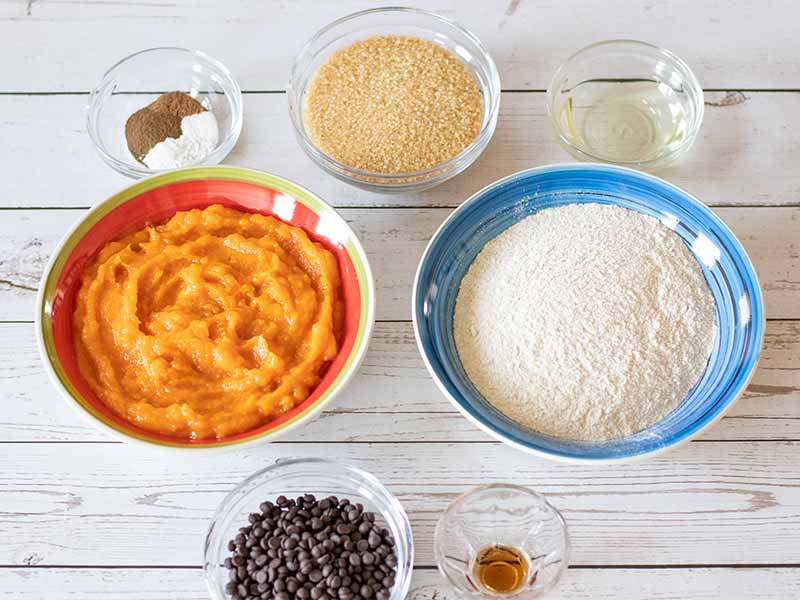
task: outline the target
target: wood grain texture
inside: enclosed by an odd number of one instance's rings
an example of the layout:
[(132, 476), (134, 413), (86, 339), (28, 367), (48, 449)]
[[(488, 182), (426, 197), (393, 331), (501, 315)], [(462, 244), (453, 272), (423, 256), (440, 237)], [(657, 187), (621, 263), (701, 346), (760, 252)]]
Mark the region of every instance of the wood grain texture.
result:
[[(245, 126), (238, 144), (225, 163), (270, 171), (294, 180), (312, 190), (334, 206), (455, 206), (492, 181), (517, 171), (547, 164), (573, 160), (559, 145), (546, 114), (544, 93), (505, 93), (496, 133), (483, 155), (465, 172), (440, 186), (423, 193), (394, 196), (381, 195), (358, 190), (325, 174), (304, 154), (294, 138), (284, 94), (245, 94)], [(800, 174), (792, 159), (800, 153), (800, 137), (790, 134), (790, 123), (800, 111), (800, 93), (746, 93), (733, 102), (726, 93), (708, 93), (708, 105), (700, 138), (687, 156), (675, 165), (658, 173), (711, 205), (800, 205)], [(89, 96), (0, 96), (0, 134), (9, 142), (0, 146), (0, 161), (14, 177), (6, 179), (0, 207), (86, 207), (98, 202), (132, 182), (105, 165), (95, 151), (86, 131), (84, 109)]]
[[(744, 568), (691, 569), (606, 569), (600, 570), (570, 569), (556, 588), (546, 596), (548, 600), (727, 600), (738, 600), (757, 597), (761, 600), (786, 600), (800, 595), (800, 570), (787, 568), (748, 569)], [(162, 570), (142, 568), (138, 569), (66, 568), (32, 569), (0, 569), (0, 598), (19, 600), (51, 600), (55, 591), (59, 600), (204, 600), (207, 595), (201, 569)], [(413, 575), (408, 600), (456, 600), (460, 598), (435, 570), (416, 570)]]
[[(211, 0), (143, 0), (136, 2), (98, 2), (90, 0), (18, 0), (0, 4), (0, 53), (6, 58), (0, 91), (88, 91), (110, 65), (130, 53), (166, 43), (203, 50), (225, 63), (246, 90), (284, 90), (293, 57), (316, 30), (341, 16), (376, 5), (368, 0), (273, 2), (254, 0), (230, 0), (222, 4)], [(621, 0), (609, 3), (594, 3), (581, 0), (495, 0), (476, 2), (410, 0), (405, 4), (423, 7), (454, 19), (474, 32), (491, 52), (500, 70), (502, 85), (508, 89), (544, 89), (556, 68), (571, 54), (583, 46), (605, 39), (631, 38), (644, 40), (668, 48), (686, 60), (706, 88), (800, 88), (800, 66), (795, 59), (797, 51), (796, 28), (797, 4), (792, 0), (773, 0), (766, 5), (758, 0), (740, 0), (734, 3), (682, 0), (667, 3)]]
[[(572, 530), (575, 567), (548, 598), (578, 600), (786, 600), (800, 597), (800, 264), (800, 140), (795, 131), (800, 99), (796, 0), (703, 0), (586, 2), (582, 0), (407, 1), (453, 18), (479, 35), (498, 63), (504, 90), (497, 132), (483, 156), (462, 175), (428, 192), (398, 197), (360, 192), (323, 174), (302, 152), (293, 137), (283, 92), (293, 56), (316, 29), (340, 16), (375, 5), (365, 0), (320, 3), (313, 0), (0, 0), (0, 51), (4, 57), (0, 91), (0, 158), (5, 174), (0, 209), (0, 599), (197, 600), (207, 598), (200, 568), (203, 537), (213, 510), (226, 492), (248, 474), (287, 457), (325, 455), (364, 466), (383, 480), (410, 511), (416, 539), (418, 565), (409, 600), (457, 600), (432, 567), (431, 537), (437, 516), (456, 495), (481, 482), (510, 481), (542, 490), (563, 510)], [(705, 123), (698, 142), (686, 159), (659, 173), (713, 207), (727, 221), (753, 258), (766, 296), (769, 321), (762, 360), (746, 394), (725, 418), (696, 442), (647, 463), (598, 468), (551, 464), (505, 448), (471, 425), (442, 397), (422, 364), (408, 321), (410, 286), (416, 264), (431, 234), (452, 208), (488, 183), (518, 170), (571, 159), (559, 146), (546, 116), (543, 91), (557, 66), (572, 52), (589, 43), (616, 37), (639, 38), (670, 48), (692, 66), (707, 91)], [(104, 165), (93, 149), (84, 124), (87, 93), (111, 64), (130, 52), (165, 44), (203, 49), (226, 63), (246, 91), (245, 124), (239, 144), (225, 162), (270, 171), (297, 181), (343, 211), (366, 246), (377, 278), (379, 320), (369, 351), (354, 383), (319, 419), (274, 445), (217, 456), (170, 456), (116, 443), (70, 410), (44, 376), (32, 330), (30, 319), (41, 270), (59, 238), (83, 211), (71, 209), (88, 207), (132, 182)]]
[[(352, 226), (361, 240), (368, 255), (376, 283), (377, 295), (377, 319), (382, 320), (409, 320), (411, 289), (418, 262), (431, 236), (451, 210), (403, 208), (399, 209), (342, 209), (341, 214)], [(715, 209), (742, 242), (755, 265), (766, 300), (767, 317), (777, 319), (800, 318), (800, 208), (737, 208)], [(32, 320), (36, 289), (47, 259), (69, 227), (81, 217), (84, 211), (74, 210), (45, 211), (41, 210), (9, 210), (0, 213), (0, 320)]]
[[(296, 442), (326, 441), (363, 443), (385, 441), (422, 442), (491, 441), (489, 437), (457, 412), (439, 391), (425, 369), (415, 343), (411, 323), (378, 323), (365, 360), (352, 384), (317, 420), (290, 434), (285, 440)], [(4, 409), (0, 414), (0, 440), (8, 442), (108, 441), (113, 439), (71, 410), (46, 378), (35, 344), (32, 324), (0, 324), (0, 386), (6, 390)], [(800, 321), (769, 321), (762, 359), (748, 391), (725, 418), (703, 435), (702, 440), (800, 440)]]
[[(368, 253), (378, 295), (377, 304), (377, 319), (410, 319), (410, 295), (416, 265), (430, 237), (449, 211), (445, 209), (344, 209), (341, 214), (352, 226)], [(65, 233), (86, 212), (79, 210), (37, 210), (23, 211), (12, 210), (0, 212), (0, 320), (32, 320), (36, 289), (49, 256)]]
[(292, 457), (321, 456), (358, 465), (375, 474), (401, 501), (409, 515), (415, 536), (416, 565), (433, 565), (432, 534), (439, 515), (457, 495), (481, 483), (504, 481), (532, 487), (544, 493), (559, 507), (570, 526), (574, 565), (675, 565), (796, 563), (800, 534), (800, 480), (797, 475), (798, 442), (694, 443), (643, 463), (598, 467), (559, 464), (524, 455), (499, 443), (440, 443), (418, 444), (396, 442), (377, 444), (273, 444), (250, 450), (216, 455), (152, 453), (127, 444), (3, 444), (4, 463), (0, 475), (0, 565), (200, 565), (204, 534), (214, 510), (226, 493), (246, 476), (274, 462)]

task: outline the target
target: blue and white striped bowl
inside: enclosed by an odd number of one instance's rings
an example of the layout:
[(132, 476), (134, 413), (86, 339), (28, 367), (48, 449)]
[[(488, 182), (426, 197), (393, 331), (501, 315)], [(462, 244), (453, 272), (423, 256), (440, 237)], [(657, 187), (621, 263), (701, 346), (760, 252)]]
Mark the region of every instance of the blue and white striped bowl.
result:
[[(591, 164), (549, 166), (523, 171), (495, 182), (471, 197), (452, 213), (431, 239), (418, 267), (412, 297), (412, 311), (416, 338), (425, 363), (440, 389), (465, 416), (497, 439), (521, 450), (558, 460), (603, 463), (627, 461), (659, 453), (693, 438), (718, 421), (744, 391), (756, 367), (762, 343), (765, 324), (763, 300), (754, 268), (738, 240), (721, 220), (696, 199), (680, 189), (656, 177), (621, 167)], [(537, 211), (567, 204), (588, 202), (619, 205), (657, 218), (684, 239), (703, 271), (716, 302), (718, 330), (717, 339), (704, 375), (676, 409), (656, 424), (636, 434), (605, 442), (581, 442), (550, 437), (519, 425), (492, 407), (473, 386), (460, 363), (453, 335), (453, 312), (461, 279), (484, 245), (509, 227)]]

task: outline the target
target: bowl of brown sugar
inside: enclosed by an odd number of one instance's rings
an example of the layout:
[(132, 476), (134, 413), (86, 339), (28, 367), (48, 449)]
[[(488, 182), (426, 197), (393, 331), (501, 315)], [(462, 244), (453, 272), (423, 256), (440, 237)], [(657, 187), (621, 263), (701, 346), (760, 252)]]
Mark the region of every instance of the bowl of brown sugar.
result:
[(470, 32), (448, 19), (423, 10), (404, 8), (380, 8), (356, 13), (335, 21), (315, 34), (296, 58), (290, 74), (288, 93), (290, 114), (299, 143), (312, 160), (329, 173), (357, 187), (384, 193), (418, 191), (433, 187), (465, 170), (482, 152), (494, 133), (500, 102), (500, 80), (494, 61), (478, 39)]

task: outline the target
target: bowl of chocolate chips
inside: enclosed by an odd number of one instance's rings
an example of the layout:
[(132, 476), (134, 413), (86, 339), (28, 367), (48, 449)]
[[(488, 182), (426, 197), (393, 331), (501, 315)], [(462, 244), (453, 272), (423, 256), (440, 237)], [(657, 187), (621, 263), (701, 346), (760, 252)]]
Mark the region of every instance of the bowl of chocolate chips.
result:
[(357, 467), (326, 459), (302, 458), (281, 461), (252, 475), (230, 492), (217, 509), (206, 538), (204, 558), (205, 578), (211, 597), (215, 600), (401, 600), (408, 594), (413, 564), (413, 539), (408, 517), (399, 501), (372, 475)]

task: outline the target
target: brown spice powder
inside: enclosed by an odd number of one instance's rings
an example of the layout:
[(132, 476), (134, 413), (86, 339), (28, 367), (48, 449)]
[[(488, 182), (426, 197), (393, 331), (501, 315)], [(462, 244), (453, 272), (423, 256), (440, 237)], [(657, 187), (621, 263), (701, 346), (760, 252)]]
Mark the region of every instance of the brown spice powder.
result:
[(306, 93), (303, 118), (310, 138), (319, 149), (336, 160), (351, 167), (379, 173), (401, 174), (427, 169), (449, 160), (469, 145), (480, 132), (483, 115), (483, 104), (480, 90), (473, 76), (454, 54), (432, 42), (411, 36), (385, 35), (358, 41), (335, 52), (316, 72)]
[(147, 153), (157, 144), (169, 138), (178, 138), (182, 135), (181, 122), (184, 117), (206, 111), (202, 104), (187, 94), (175, 91), (163, 94), (154, 101), (131, 115), (127, 120), (125, 126), (125, 134), (128, 148), (137, 161), (142, 162)]
[(199, 101), (182, 92), (174, 91), (160, 95), (156, 100), (146, 107), (155, 112), (164, 112), (177, 115), (181, 118), (206, 111), (206, 109)]

